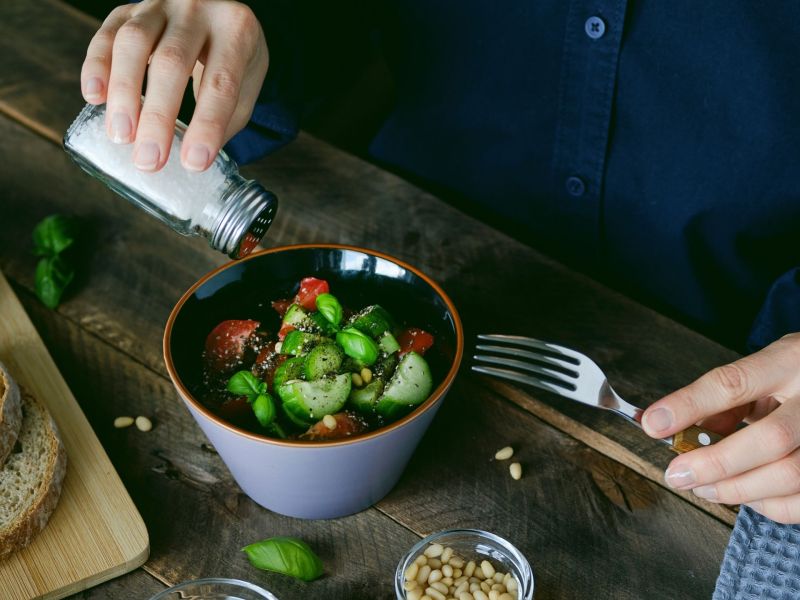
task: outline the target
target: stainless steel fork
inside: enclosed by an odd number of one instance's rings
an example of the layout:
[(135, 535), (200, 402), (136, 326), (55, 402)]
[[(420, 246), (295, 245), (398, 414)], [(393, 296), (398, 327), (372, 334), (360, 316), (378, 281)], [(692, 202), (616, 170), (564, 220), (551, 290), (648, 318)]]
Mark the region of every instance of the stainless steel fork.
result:
[[(476, 362), (497, 366), (472, 365), (472, 371), (533, 386), (585, 404), (613, 411), (641, 429), (642, 410), (625, 401), (613, 390), (601, 368), (588, 357), (574, 350), (558, 345), (522, 336), (508, 335), (479, 335), (476, 351), (487, 353), (472, 356)], [(692, 427), (662, 440), (680, 453), (711, 444), (721, 439), (720, 435), (697, 426)]]

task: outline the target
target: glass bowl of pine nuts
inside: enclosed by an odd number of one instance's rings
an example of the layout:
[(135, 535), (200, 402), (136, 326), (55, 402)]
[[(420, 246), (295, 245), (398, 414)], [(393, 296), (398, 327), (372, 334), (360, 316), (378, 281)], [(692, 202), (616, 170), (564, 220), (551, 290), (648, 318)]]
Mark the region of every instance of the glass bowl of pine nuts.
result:
[(529, 562), (521, 552), (506, 540), (492, 533), (475, 529), (451, 529), (432, 534), (414, 545), (398, 564), (395, 576), (395, 587), (397, 600), (446, 600), (452, 598), (456, 600), (532, 600), (534, 595), (534, 575)]

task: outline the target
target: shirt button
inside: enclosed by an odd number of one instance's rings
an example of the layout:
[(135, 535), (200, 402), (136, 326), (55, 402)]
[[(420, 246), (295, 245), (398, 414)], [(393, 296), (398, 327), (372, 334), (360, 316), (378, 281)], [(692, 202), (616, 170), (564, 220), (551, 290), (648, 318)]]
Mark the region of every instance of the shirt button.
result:
[(575, 197), (581, 197), (585, 192), (585, 185), (582, 179), (576, 176), (571, 176), (566, 179), (566, 189), (569, 194)]
[(602, 37), (605, 31), (605, 23), (600, 17), (592, 16), (585, 21), (585, 32), (591, 39), (596, 40)]

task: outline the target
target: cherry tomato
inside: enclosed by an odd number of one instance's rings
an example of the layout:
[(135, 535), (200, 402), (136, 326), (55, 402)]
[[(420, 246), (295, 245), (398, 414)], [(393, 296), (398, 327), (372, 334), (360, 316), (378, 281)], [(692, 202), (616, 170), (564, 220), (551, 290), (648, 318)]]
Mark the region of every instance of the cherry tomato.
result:
[(244, 355), (247, 342), (250, 337), (260, 325), (259, 321), (249, 320), (226, 320), (217, 325), (206, 338), (205, 345), (205, 358), (210, 369), (217, 371), (229, 371), (239, 365)]
[(278, 333), (278, 339), (282, 341), (288, 333), (297, 328), (293, 325), (289, 324), (284, 324), (281, 328)]
[(434, 344), (434, 336), (419, 328), (410, 328), (405, 330), (398, 336), (397, 340), (400, 347), (399, 356), (412, 351), (422, 355)]
[(291, 299), (283, 299), (279, 300), (271, 301), (271, 306), (274, 308), (281, 318), (284, 316), (289, 307), (293, 302)]
[(253, 413), (252, 409), (245, 396), (233, 398), (224, 401), (218, 410), (221, 417), (236, 424), (240, 424), (252, 417)]
[(329, 293), (329, 285), (327, 281), (312, 277), (308, 277), (301, 280), (300, 285), (300, 289), (295, 297), (294, 302), (298, 304), (308, 311), (316, 311), (316, 300), (317, 296), (323, 293)]
[(301, 439), (317, 441), (322, 440), (328, 440), (341, 439), (357, 435), (366, 431), (368, 426), (360, 419), (346, 412), (343, 412), (332, 415), (336, 421), (336, 427), (329, 429), (323, 420), (310, 427), (305, 433), (301, 435)]

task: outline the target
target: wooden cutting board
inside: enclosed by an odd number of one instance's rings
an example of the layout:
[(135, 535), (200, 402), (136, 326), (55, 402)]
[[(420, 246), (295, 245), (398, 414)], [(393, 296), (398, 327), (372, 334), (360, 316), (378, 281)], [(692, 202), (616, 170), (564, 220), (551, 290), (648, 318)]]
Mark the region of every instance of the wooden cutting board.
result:
[(143, 564), (150, 553), (148, 535), (143, 521), (114, 468), (32, 324), (5, 278), (0, 271), (0, 357), (20, 385), (29, 390), (48, 406), (60, 430), (67, 452), (68, 464), (60, 501), (47, 526), (34, 540), (30, 546), (0, 562), (0, 596), (3, 600), (56, 599), (75, 593), (134, 569)]

